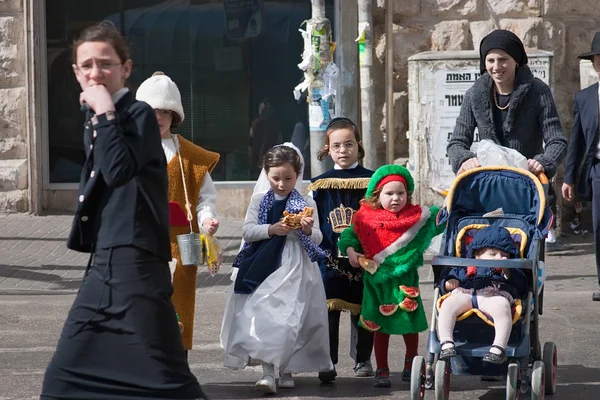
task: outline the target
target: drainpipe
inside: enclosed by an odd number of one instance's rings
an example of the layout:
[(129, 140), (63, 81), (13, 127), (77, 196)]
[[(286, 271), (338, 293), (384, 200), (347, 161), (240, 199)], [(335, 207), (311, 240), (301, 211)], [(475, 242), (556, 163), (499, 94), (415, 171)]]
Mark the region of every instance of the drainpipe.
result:
[[(312, 78), (309, 83), (308, 90), (310, 137), (311, 173), (312, 177), (318, 176), (331, 168), (331, 163), (322, 162), (317, 159), (317, 152), (325, 145), (325, 129), (331, 119), (327, 105), (329, 101), (336, 101), (332, 98), (324, 99), (322, 95), (324, 93), (325, 85), (323, 74), (328, 65), (332, 61), (331, 42), (332, 35), (331, 24), (325, 15), (325, 0), (311, 0), (312, 6), (312, 15), (311, 19), (307, 21), (307, 33), (311, 41), (314, 58), (313, 62), (311, 62), (306, 71)], [(314, 115), (320, 115), (323, 119), (314, 118)], [(315, 126), (320, 122), (319, 126)]]
[(393, 15), (394, 13), (392, 0), (386, 0), (385, 28), (386, 40), (385, 91), (386, 89), (386, 164), (393, 164), (395, 157), (395, 130), (394, 107), (394, 102), (393, 95), (394, 91), (393, 84), (394, 45), (393, 40)]
[(361, 127), (363, 143), (365, 150), (365, 156), (362, 164), (367, 168), (374, 170), (378, 167), (377, 156), (377, 151), (375, 133), (373, 127), (374, 104), (372, 71), (373, 61), (373, 29), (372, 0), (358, 0), (358, 45), (360, 72), (360, 93), (361, 115)]

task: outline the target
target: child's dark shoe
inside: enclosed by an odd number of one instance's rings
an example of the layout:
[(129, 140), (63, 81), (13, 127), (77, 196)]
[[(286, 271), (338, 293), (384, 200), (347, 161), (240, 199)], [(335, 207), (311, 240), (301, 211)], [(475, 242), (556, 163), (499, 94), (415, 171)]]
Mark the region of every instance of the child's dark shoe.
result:
[(354, 368), (355, 376), (358, 377), (368, 377), (373, 376), (373, 370), (370, 359), (369, 361), (357, 363)]
[(391, 387), (391, 382), (389, 376), (389, 368), (383, 368), (381, 369), (377, 369), (375, 377), (374, 386), (377, 387)]
[(457, 355), (454, 344), (455, 343), (448, 341), (441, 343), (441, 350), (439, 355), (439, 359), (442, 360), (447, 360)]
[(321, 382), (326, 383), (332, 382), (336, 379), (337, 375), (335, 368), (332, 370), (319, 372), (318, 377)]
[(507, 359), (506, 353), (505, 349), (501, 347), (496, 345), (492, 345), (491, 347), (496, 349), (500, 351), (500, 354), (491, 351), (486, 354), (483, 358), (483, 361), (486, 362), (493, 364), (503, 364)]

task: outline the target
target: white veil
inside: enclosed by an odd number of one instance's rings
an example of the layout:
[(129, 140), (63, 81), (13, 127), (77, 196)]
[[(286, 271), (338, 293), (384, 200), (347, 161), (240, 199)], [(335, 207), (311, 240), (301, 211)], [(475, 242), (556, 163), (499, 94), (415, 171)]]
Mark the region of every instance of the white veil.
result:
[[(271, 188), (269, 183), (265, 169), (263, 168), (258, 178), (253, 191), (252, 196), (253, 197), (258, 194), (264, 195)], [(295, 185), (295, 189), (302, 194), (302, 186), (304, 171), (305, 162), (301, 152), (292, 142), (286, 142), (277, 146), (286, 146), (294, 149), (299, 156), (301, 161), (301, 167), (299, 175)]]

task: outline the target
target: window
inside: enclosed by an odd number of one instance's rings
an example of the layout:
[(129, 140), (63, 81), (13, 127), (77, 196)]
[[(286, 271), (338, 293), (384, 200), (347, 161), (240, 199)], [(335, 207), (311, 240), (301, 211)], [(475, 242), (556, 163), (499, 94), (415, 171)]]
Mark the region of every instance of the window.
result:
[[(298, 138), (308, 143), (307, 108), (305, 102), (296, 102), (291, 91), (303, 78), (297, 65), (301, 60), (303, 41), (298, 29), (311, 15), (310, 0), (264, 1), (259, 25), (248, 24), (249, 29), (261, 30), (259, 36), (244, 40), (231, 39), (225, 28), (226, 22), (235, 33), (240, 34), (236, 20), (226, 21), (223, 1), (175, 0), (164, 1), (148, 0), (112, 0), (94, 1), (94, 6), (79, 0), (54, 0), (46, 2), (47, 28), (49, 118), (49, 167), (50, 183), (77, 182), (84, 158), (82, 136), (84, 119), (78, 103), (80, 89), (72, 70), (71, 44), (83, 28), (103, 20), (110, 20), (124, 32), (132, 48), (134, 69), (128, 85), (133, 90), (156, 71), (162, 71), (171, 77), (179, 87), (186, 117), (182, 125), (173, 131), (207, 149), (220, 153), (221, 159), (212, 174), (214, 180), (254, 180), (258, 175), (258, 160), (261, 150), (281, 141), (290, 141), (295, 130)], [(329, 19), (333, 14), (333, 0), (327, 2)], [(305, 156), (308, 165), (310, 157), (306, 147)], [(306, 165), (306, 177), (310, 176), (310, 166)]]

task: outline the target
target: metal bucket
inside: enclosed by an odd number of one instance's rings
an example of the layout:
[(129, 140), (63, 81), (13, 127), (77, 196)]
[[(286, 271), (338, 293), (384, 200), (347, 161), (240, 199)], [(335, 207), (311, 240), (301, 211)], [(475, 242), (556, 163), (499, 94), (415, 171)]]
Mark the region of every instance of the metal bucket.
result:
[(201, 242), (200, 235), (195, 233), (185, 234), (177, 235), (177, 239), (180, 256), (182, 265), (187, 266), (201, 265), (204, 262), (203, 257), (202, 245)]

